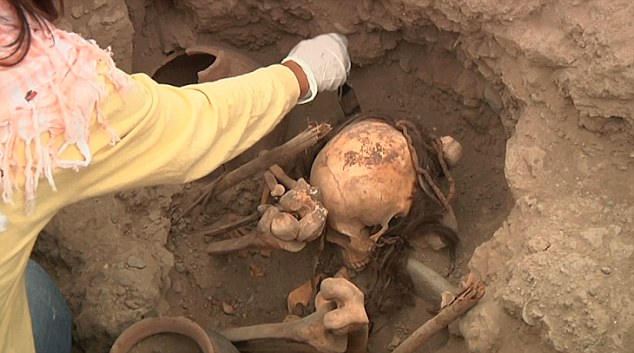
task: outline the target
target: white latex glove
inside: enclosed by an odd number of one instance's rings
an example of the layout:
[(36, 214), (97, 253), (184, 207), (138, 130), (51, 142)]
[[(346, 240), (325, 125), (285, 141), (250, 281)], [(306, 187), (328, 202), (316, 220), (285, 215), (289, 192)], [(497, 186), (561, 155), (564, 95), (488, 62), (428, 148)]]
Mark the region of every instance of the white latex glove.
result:
[(310, 89), (308, 94), (304, 97), (300, 97), (298, 104), (302, 104), (312, 101), (318, 92), (335, 90), (346, 82), (351, 66), (350, 60), (347, 48), (348, 42), (345, 36), (334, 33), (330, 33), (317, 36), (311, 39), (303, 40), (294, 47), (286, 58), (281, 63), (292, 60), (297, 63), (303, 70), (307, 77)]

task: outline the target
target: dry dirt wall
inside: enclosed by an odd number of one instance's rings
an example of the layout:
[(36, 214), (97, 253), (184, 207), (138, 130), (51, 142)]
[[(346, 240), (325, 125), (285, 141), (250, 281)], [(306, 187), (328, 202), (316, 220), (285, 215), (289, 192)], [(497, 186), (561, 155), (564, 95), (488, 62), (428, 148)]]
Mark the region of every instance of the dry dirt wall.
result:
[(97, 41), (101, 47), (105, 48), (110, 47), (113, 53), (113, 57), (121, 69), (128, 71), (132, 71), (133, 29), (128, 9), (124, 0), (96, 0), (92, 1), (74, 0), (64, 1), (65, 9), (64, 8), (65, 17), (57, 24), (62, 28), (76, 32), (87, 38), (93, 39)]
[[(508, 132), (505, 176), (517, 202), (507, 220), (490, 241), (477, 248), (469, 267), (482, 273), (488, 284), (487, 296), (462, 322), (461, 329), (472, 352), (624, 352), (634, 345), (634, 308), (632, 293), (634, 262), (633, 219), (634, 141), (634, 49), (634, 4), (629, 0), (521, 1), (466, 0), (422, 1), (288, 1), (186, 0), (173, 2), (128, 0), (126, 11), (123, 0), (95, 1), (93, 5), (69, 3), (72, 28), (114, 48), (115, 56), (124, 68), (149, 71), (168, 52), (210, 39), (252, 49), (275, 48), (276, 53), (284, 53), (300, 38), (332, 30), (348, 34), (353, 62), (358, 65), (392, 62), (429, 84), (457, 95), (467, 107), (487, 104), (498, 113)], [(56, 219), (58, 225), (71, 221), (64, 212)], [(164, 255), (162, 272), (169, 269), (169, 255)], [(155, 278), (157, 291), (166, 284)]]
[(46, 228), (37, 243), (36, 254), (45, 254), (44, 260), (55, 265), (55, 276), (73, 311), (75, 328), (74, 336), (88, 352), (105, 352), (109, 350), (107, 345), (132, 323), (155, 311), (163, 305), (162, 295), (170, 286), (169, 272), (174, 266), (174, 255), (165, 247), (171, 223), (167, 211), (172, 202), (171, 196), (176, 190), (164, 187), (128, 191), (84, 201), (68, 207), (61, 211)]
[(359, 1), (341, 2), (332, 0), (304, 3), (289, 1), (222, 1), (188, 0), (176, 2), (175, 9), (156, 1), (154, 7), (161, 13), (174, 13), (175, 22), (159, 24), (160, 50), (169, 51), (178, 47), (192, 44), (198, 39), (191, 31), (199, 34), (212, 33), (215, 38), (238, 46), (254, 48), (271, 45), (290, 46), (287, 34), (307, 36), (329, 31), (336, 31), (349, 35), (353, 60), (358, 64), (376, 61), (403, 42), (454, 52), (465, 68), (475, 68), (490, 84), (502, 84), (514, 98), (527, 103), (540, 103), (544, 94), (572, 103), (587, 124), (597, 129), (609, 124), (612, 129), (630, 129), (634, 110), (629, 101), (634, 93), (634, 69), (631, 64), (634, 59), (634, 53), (628, 47), (634, 29), (629, 17), (633, 11), (630, 1), (510, 1), (502, 3), (484, 0), (474, 1)]

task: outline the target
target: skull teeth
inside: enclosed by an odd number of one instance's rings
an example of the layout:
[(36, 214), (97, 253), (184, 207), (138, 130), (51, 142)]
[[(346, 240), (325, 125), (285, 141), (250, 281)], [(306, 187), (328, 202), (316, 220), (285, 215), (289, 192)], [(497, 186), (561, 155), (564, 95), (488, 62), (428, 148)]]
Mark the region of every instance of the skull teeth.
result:
[(353, 270), (362, 270), (370, 261), (370, 259), (369, 258), (361, 261), (352, 263), (350, 264)]
[(356, 271), (362, 270), (365, 266), (369, 264), (371, 260), (370, 254), (362, 259), (359, 260), (358, 257), (354, 259), (351, 259), (346, 252), (342, 249), (346, 266)]

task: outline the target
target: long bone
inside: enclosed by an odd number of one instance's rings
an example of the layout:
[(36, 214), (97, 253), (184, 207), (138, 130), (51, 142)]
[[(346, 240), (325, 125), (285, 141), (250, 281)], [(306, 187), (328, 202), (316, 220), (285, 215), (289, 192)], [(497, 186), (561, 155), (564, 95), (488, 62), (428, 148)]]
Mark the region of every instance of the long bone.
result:
[(291, 252), (301, 251), (307, 243), (317, 238), (322, 234), (326, 221), (327, 211), (320, 202), (318, 190), (307, 183), (304, 179), (294, 180), (287, 175), (279, 166), (274, 165), (264, 174), (269, 189), (277, 194), (281, 189), (288, 190), (282, 194), (277, 205), (261, 204), (258, 209), (262, 216), (255, 230), (249, 234), (240, 238), (225, 240), (211, 243), (206, 251), (210, 254), (223, 254), (246, 249), (259, 248), (271, 248), (280, 249)]
[(439, 305), (443, 299), (443, 293), (448, 292), (453, 293), (458, 291), (447, 279), (430, 268), (412, 257), (409, 257), (406, 262), (405, 269), (406, 272), (410, 277), (412, 281), (414, 293), (421, 298), (429, 303), (433, 303)]
[[(272, 248), (285, 250), (291, 252), (297, 252), (303, 249), (307, 245), (303, 242), (287, 239), (282, 239), (287, 236), (282, 231), (278, 231), (278, 236), (274, 235), (271, 230), (273, 223), (288, 222), (288, 218), (282, 215), (284, 214), (274, 207), (261, 207), (258, 208), (264, 211), (256, 229), (250, 233), (239, 238), (229, 239), (211, 243), (208, 245), (207, 252), (212, 255), (223, 254), (229, 253), (246, 249), (253, 249)], [(295, 226), (291, 223), (285, 230)]]
[(283, 339), (308, 344), (321, 353), (365, 352), (367, 345), (367, 328), (369, 321), (364, 308), (364, 294), (350, 282), (342, 278), (327, 278), (322, 281), (316, 300), (316, 311), (310, 315), (298, 320), (272, 324), (263, 324), (239, 328), (226, 329), (220, 333), (233, 342), (239, 342), (264, 339)]

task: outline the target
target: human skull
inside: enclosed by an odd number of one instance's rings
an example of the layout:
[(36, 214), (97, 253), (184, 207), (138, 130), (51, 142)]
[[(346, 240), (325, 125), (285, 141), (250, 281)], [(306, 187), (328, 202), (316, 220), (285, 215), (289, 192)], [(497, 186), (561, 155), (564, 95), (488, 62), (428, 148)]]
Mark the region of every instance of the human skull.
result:
[[(337, 234), (329, 233), (328, 240), (336, 243), (345, 249), (344, 259), (349, 267), (358, 268), (366, 264), (376, 241), (385, 233), (392, 218), (407, 215), (412, 203), (412, 198), (416, 185), (416, 173), (413, 166), (407, 142), (401, 132), (387, 123), (377, 119), (366, 119), (351, 124), (343, 129), (325, 145), (313, 162), (310, 178), (312, 185), (320, 189), (323, 199), (323, 203), (329, 214), (327, 221), (328, 226), (346, 237), (341, 237)], [(370, 235), (370, 229), (375, 226), (382, 227), (376, 233)]]
[[(389, 228), (389, 223), (393, 218), (407, 216), (412, 206), (413, 199), (417, 186), (417, 172), (414, 167), (407, 140), (401, 131), (381, 119), (369, 118), (352, 123), (345, 127), (324, 146), (313, 162), (310, 179), (312, 185), (320, 189), (324, 206), (328, 211), (327, 223), (330, 229), (326, 236), (328, 241), (335, 243), (342, 247), (344, 260), (348, 267), (359, 269), (367, 264), (378, 240)], [(451, 151), (442, 149), (449, 154), (443, 157), (451, 165), (455, 165), (460, 157), (461, 149), (458, 143), (449, 136), (443, 139), (443, 146), (451, 146)], [(373, 228), (378, 230), (371, 234)]]

